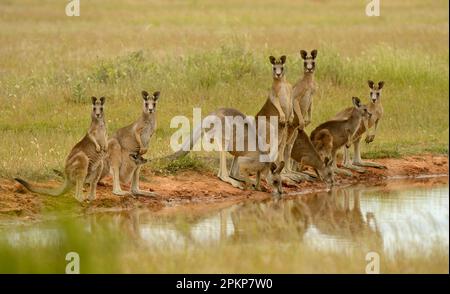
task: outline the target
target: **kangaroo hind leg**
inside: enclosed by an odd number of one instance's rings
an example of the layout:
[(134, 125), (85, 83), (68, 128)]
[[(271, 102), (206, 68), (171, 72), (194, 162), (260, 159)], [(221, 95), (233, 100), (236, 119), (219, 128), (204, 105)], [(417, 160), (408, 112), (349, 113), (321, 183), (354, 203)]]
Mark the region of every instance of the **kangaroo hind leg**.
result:
[(90, 183), (90, 190), (89, 197), (89, 201), (92, 201), (96, 199), (96, 190), (98, 181), (99, 181), (102, 174), (103, 168), (103, 161), (100, 161), (98, 166), (92, 171), (92, 179)]
[(238, 188), (243, 189), (243, 187), (242, 183), (236, 180), (231, 178), (227, 169), (226, 160), (226, 151), (219, 151), (220, 153), (220, 165), (218, 173), (218, 177), (223, 181), (229, 183), (233, 186)]
[(76, 185), (75, 192), (75, 198), (80, 202), (84, 201), (83, 191), (83, 187), (87, 177), (88, 173), (89, 159), (84, 153), (80, 152), (71, 158), (66, 169), (68, 178), (74, 181)]

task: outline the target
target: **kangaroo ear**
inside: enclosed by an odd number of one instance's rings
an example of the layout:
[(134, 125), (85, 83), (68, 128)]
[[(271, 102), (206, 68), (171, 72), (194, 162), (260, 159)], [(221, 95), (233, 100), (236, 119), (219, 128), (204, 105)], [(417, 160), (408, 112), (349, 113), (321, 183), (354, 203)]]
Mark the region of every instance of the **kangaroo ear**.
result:
[(317, 49), (315, 49), (311, 51), (311, 55), (313, 59), (315, 59), (317, 55), (317, 51), (318, 53)]
[(300, 54), (302, 59), (306, 59), (307, 57), (307, 52), (304, 50), (300, 50)]
[(280, 57), (280, 59), (283, 65), (284, 63), (285, 65), (286, 60), (286, 56), (284, 55)]
[(368, 84), (370, 89), (373, 89), (374, 83), (372, 80), (368, 80)]
[(352, 97), (352, 101), (354, 106), (356, 107), (360, 107), (361, 106), (361, 102), (359, 98), (357, 97)]
[(154, 101), (158, 100), (158, 99), (160, 95), (160, 91), (155, 91), (153, 94), (153, 99)]
[(378, 89), (382, 89), (384, 85), (384, 81), (380, 81), (378, 84)]
[(285, 162), (283, 161), (281, 161), (279, 165), (274, 172), (276, 174), (282, 173), (281, 172), (283, 169), (285, 165)]
[(275, 65), (276, 59), (274, 56), (269, 56), (269, 60), (272, 65)]
[(92, 96), (91, 99), (93, 105), (95, 105), (95, 104), (97, 100), (98, 99), (94, 96)]
[(101, 97), (100, 100), (101, 105), (104, 105), (105, 101), (105, 97)]
[(148, 100), (148, 97), (149, 95), (147, 91), (143, 90), (141, 93), (144, 100)]

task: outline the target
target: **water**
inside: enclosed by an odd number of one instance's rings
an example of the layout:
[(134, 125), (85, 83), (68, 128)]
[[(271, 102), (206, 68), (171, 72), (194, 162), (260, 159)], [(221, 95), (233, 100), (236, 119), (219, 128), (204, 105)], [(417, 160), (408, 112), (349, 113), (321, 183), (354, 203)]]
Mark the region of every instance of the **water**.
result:
[(251, 201), (204, 214), (191, 214), (186, 212), (174, 214), (139, 211), (119, 213), (87, 215), (77, 220), (76, 230), (66, 228), (57, 221), (49, 221), (34, 225), (8, 226), (1, 229), (0, 245), (22, 250), (27, 247), (37, 249), (70, 243), (71, 234), (81, 233), (96, 236), (103, 233), (107, 236), (120, 236), (138, 243), (141, 248), (158, 248), (166, 250), (184, 249), (201, 245), (211, 248), (220, 244), (251, 245), (262, 241), (279, 247), (288, 244), (301, 244), (312, 246), (318, 252), (347, 252), (352, 249), (359, 248), (367, 251), (374, 250), (388, 256), (400, 251), (407, 254), (427, 254), (433, 251), (436, 244), (449, 248), (449, 189), (446, 180), (438, 184), (423, 186), (424, 180), (406, 182), (399, 184), (395, 181), (386, 186), (370, 187), (361, 186), (335, 189), (331, 191), (299, 196), (292, 196), (280, 201), (267, 200), (257, 202)]

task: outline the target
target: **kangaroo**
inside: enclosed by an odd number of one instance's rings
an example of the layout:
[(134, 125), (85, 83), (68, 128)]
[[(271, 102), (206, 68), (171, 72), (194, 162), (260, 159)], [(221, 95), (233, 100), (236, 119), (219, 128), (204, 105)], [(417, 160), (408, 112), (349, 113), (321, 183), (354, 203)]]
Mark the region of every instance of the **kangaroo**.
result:
[(278, 141), (278, 153), (277, 162), (281, 162), (283, 159), (285, 146), (287, 139), (287, 133), (288, 129), (287, 124), (293, 122), (293, 106), (291, 97), (292, 95), (292, 86), (287, 82), (285, 72), (286, 72), (285, 68), (286, 56), (283, 55), (278, 59), (272, 56), (268, 57), (272, 65), (273, 81), (269, 96), (265, 103), (256, 115), (256, 119), (261, 116), (266, 118), (266, 125), (270, 124), (269, 123), (270, 116), (278, 116), (278, 132), (279, 136)]
[(136, 121), (129, 125), (117, 130), (111, 137), (108, 142), (108, 155), (105, 161), (105, 167), (103, 170), (102, 177), (106, 176), (111, 170), (113, 178), (113, 194), (121, 196), (129, 195), (129, 193), (122, 191), (120, 184), (131, 182), (131, 194), (135, 196), (156, 196), (154, 192), (141, 191), (139, 188), (139, 175), (142, 164), (137, 164), (136, 160), (130, 157), (130, 154), (135, 154), (142, 155), (146, 153), (150, 139), (156, 129), (156, 106), (161, 92), (155, 92), (151, 96), (147, 91), (142, 91), (143, 105), (143, 110), (141, 115)]
[[(373, 81), (369, 80), (368, 83), (370, 90), (370, 97), (371, 103), (368, 104), (368, 110), (372, 115), (367, 124), (367, 129), (362, 123), (354, 136), (350, 145), (353, 144), (354, 148), (354, 156), (353, 163), (350, 163), (349, 148), (345, 148), (344, 159), (343, 165), (348, 168), (363, 172), (364, 170), (356, 166), (363, 166), (379, 168), (386, 168), (386, 166), (372, 162), (364, 162), (361, 160), (360, 147), (360, 141), (364, 133), (368, 133), (365, 139), (365, 143), (370, 143), (374, 140), (379, 122), (383, 115), (383, 107), (381, 103), (381, 92), (385, 82), (381, 81), (376, 85)], [(347, 108), (337, 114), (333, 119), (346, 119), (351, 113), (351, 108)], [(371, 129), (373, 129), (372, 134), (369, 134)]]
[[(273, 107), (278, 111), (279, 119), (279, 134), (282, 134), (279, 138), (278, 163), (282, 161), (289, 162), (289, 156), (291, 147), (296, 135), (296, 131), (299, 127), (303, 128), (303, 118), (300, 107), (299, 101), (292, 99), (292, 86), (286, 81), (285, 68), (286, 56), (282, 55), (279, 60), (272, 56), (268, 57), (272, 65), (273, 73), (273, 82), (271, 92), (269, 98), (266, 103), (256, 116), (265, 116), (267, 119), (271, 116), (275, 115)], [(283, 174), (283, 181), (298, 181), (303, 178), (289, 169), (284, 169)]]
[(98, 98), (92, 97), (91, 125), (87, 133), (80, 142), (73, 147), (66, 160), (64, 174), (64, 184), (58, 188), (53, 189), (38, 187), (29, 183), (22, 179), (14, 178), (31, 192), (52, 196), (59, 196), (67, 192), (75, 185), (75, 198), (80, 202), (86, 200), (83, 196), (83, 186), (85, 182), (90, 183), (89, 201), (95, 200), (96, 196), (96, 188), (102, 172), (103, 166), (103, 162), (107, 148), (107, 132), (104, 117), (104, 109), (105, 97)]
[(310, 166), (315, 169), (316, 172), (323, 181), (328, 185), (334, 184), (333, 162), (326, 152), (327, 156), (321, 155), (318, 150), (322, 150), (329, 146), (323, 143), (326, 142), (332, 142), (332, 135), (327, 131), (326, 135), (321, 134), (320, 144), (321, 149), (317, 149), (313, 144), (308, 136), (304, 130), (299, 130), (295, 141), (292, 149), (291, 158), (298, 162), (301, 166), (306, 165)]
[[(308, 126), (312, 119), (312, 97), (317, 89), (317, 85), (314, 79), (317, 51), (315, 48), (311, 52), (309, 57), (306, 50), (300, 50), (300, 55), (303, 60), (303, 76), (294, 84), (293, 89), (292, 99), (295, 107), (299, 107), (300, 113), (294, 117), (294, 127), (298, 127), (300, 130)], [(287, 142), (286, 151), (286, 155), (285, 159), (287, 163), (287, 171), (293, 172), (295, 164), (289, 156), (292, 152), (292, 148), (297, 134), (295, 128), (290, 128), (288, 132), (291, 140)], [(293, 131), (294, 135), (292, 136)]]
[(282, 161), (287, 137), (287, 123), (292, 123), (294, 119), (292, 115), (293, 111), (291, 95), (292, 95), (292, 86), (286, 81), (285, 68), (286, 56), (283, 55), (278, 59), (272, 56), (268, 57), (272, 65), (273, 79), (272, 87), (268, 98), (263, 106), (256, 115), (256, 118), (261, 117), (266, 117), (266, 125), (270, 124), (269, 123), (270, 116), (278, 116), (278, 131), (279, 135), (278, 146), (278, 162)]
[[(244, 180), (247, 184), (253, 184), (256, 190), (261, 191), (260, 182), (262, 176), (265, 178), (267, 183), (271, 186), (272, 190), (272, 195), (277, 198), (281, 196), (282, 192), (282, 180), (280, 174), (284, 167), (284, 160), (278, 166), (273, 162), (260, 162), (258, 158), (245, 156), (243, 157), (239, 157), (237, 163), (239, 167), (240, 175), (245, 177)], [(255, 183), (252, 183), (248, 176), (256, 172), (256, 179)]]
[(284, 55), (277, 60), (274, 56), (269, 56), (270, 63), (272, 64), (273, 78), (273, 82), (271, 90), (269, 97), (271, 104), (275, 107), (278, 112), (279, 118), (279, 123), (283, 125), (289, 120), (291, 122), (293, 121), (293, 117), (291, 115), (293, 110), (291, 101), (292, 87), (286, 80), (285, 74), (285, 70), (284, 66), (286, 61), (286, 56)]
[(365, 125), (366, 124), (371, 115), (366, 105), (362, 105), (360, 100), (357, 96), (352, 98), (353, 106), (352, 111), (350, 116), (346, 119), (340, 120), (331, 120), (323, 123), (317, 127), (312, 132), (310, 136), (311, 141), (316, 141), (319, 133), (322, 129), (328, 129), (333, 138), (333, 146), (331, 151), (331, 155), (335, 172), (347, 175), (352, 177), (352, 173), (348, 171), (343, 169), (337, 168), (336, 163), (336, 153), (341, 147), (345, 145), (349, 146), (349, 141), (353, 138), (355, 133), (359, 127), (362, 121)]
[(298, 100), (300, 104), (301, 113), (304, 120), (304, 127), (307, 127), (311, 122), (312, 118), (312, 114), (313, 96), (317, 89), (317, 85), (314, 78), (315, 69), (317, 53), (319, 52), (315, 49), (310, 52), (310, 57), (304, 49), (300, 51), (301, 58), (303, 59), (303, 69), (304, 73), (302, 79), (301, 77), (293, 87), (293, 99)]

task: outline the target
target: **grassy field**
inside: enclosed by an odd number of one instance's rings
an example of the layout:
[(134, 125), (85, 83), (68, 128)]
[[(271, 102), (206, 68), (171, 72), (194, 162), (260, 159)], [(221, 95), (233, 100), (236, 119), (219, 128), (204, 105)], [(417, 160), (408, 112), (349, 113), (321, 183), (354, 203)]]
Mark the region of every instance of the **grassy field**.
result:
[(267, 56), (287, 54), (288, 80), (294, 82), (301, 76), (300, 49), (318, 49), (317, 70), (318, 92), (314, 98), (313, 127), (326, 120), (341, 109), (350, 105), (352, 96), (368, 97), (367, 79), (384, 80), (383, 104), (386, 111), (374, 143), (363, 148), (363, 156), (374, 157), (426, 153), (448, 153), (449, 67), (448, 1), (398, 0), (382, 1), (380, 17), (366, 17), (364, 1), (260, 1), (256, 2), (228, 1), (145, 1), (141, 0), (81, 1), (81, 17), (67, 17), (64, 13), (66, 1), (44, 0), (37, 5), (31, 0), (7, 0), (0, 3), (0, 150), (0, 177), (22, 176), (37, 179), (52, 176), (51, 168), (61, 168), (70, 149), (84, 134), (89, 124), (89, 96), (107, 96), (107, 121), (110, 132), (130, 122), (141, 113), (141, 89), (160, 90), (162, 94), (158, 108), (158, 129), (152, 140), (149, 157), (154, 158), (170, 153), (168, 143), (173, 130), (169, 128), (170, 119), (176, 115), (192, 116), (192, 107), (202, 107), (204, 114), (223, 105), (233, 107), (254, 115), (264, 102), (271, 83), (271, 69)]

